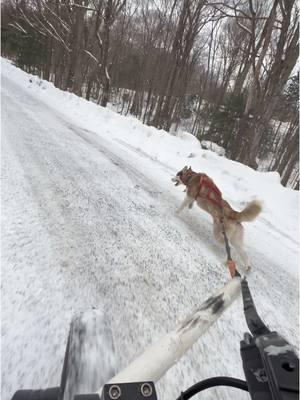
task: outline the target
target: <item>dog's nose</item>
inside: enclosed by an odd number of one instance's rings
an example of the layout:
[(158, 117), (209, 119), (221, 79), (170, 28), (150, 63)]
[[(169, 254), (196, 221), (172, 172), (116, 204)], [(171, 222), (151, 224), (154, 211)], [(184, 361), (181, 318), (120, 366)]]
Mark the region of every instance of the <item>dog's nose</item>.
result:
[(171, 181), (176, 182), (177, 181), (176, 177), (173, 177), (171, 180)]

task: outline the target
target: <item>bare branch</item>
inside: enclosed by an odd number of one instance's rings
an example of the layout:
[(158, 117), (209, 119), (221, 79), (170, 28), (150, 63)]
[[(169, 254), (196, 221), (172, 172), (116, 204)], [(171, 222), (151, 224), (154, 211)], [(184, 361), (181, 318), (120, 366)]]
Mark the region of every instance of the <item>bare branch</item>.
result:
[(70, 26), (67, 26), (66, 22), (61, 19), (54, 11), (45, 4), (45, 8), (48, 9), (49, 12), (59, 20), (63, 28), (69, 33), (70, 33)]
[(35, 30), (41, 34), (41, 35), (46, 37), (47, 35), (43, 32), (38, 29), (27, 17), (21, 8), (19, 9), (22, 15), (22, 16), (27, 23)]
[(21, 32), (27, 34), (27, 33), (23, 27), (15, 21), (14, 23), (10, 23), (7, 25), (11, 26)]
[(97, 64), (100, 68), (102, 66), (100, 62), (90, 51), (86, 50), (83, 51), (90, 56)]
[(237, 20), (236, 22), (239, 27), (251, 35), (252, 34), (251, 30), (244, 25), (242, 24)]

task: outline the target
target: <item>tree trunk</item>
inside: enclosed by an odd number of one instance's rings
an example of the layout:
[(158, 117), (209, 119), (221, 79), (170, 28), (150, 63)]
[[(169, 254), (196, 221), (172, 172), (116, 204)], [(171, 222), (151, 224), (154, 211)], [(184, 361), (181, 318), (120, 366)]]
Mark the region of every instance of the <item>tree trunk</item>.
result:
[[(83, 37), (84, 21), (86, 10), (85, 8), (77, 7), (75, 9), (75, 26), (73, 54), (72, 55), (74, 66), (74, 74), (73, 85), (72, 90), (76, 95), (81, 96), (82, 92), (83, 78), (83, 69), (84, 65), (82, 61), (83, 61), (83, 55), (84, 39)], [(88, 0), (77, 0), (76, 4), (87, 6), (88, 4)]]

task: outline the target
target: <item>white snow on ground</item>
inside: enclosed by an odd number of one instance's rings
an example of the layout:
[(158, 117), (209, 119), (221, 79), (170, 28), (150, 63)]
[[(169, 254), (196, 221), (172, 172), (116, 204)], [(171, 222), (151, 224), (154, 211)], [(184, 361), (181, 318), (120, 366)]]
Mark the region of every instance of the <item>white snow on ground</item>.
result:
[[(182, 187), (174, 187), (170, 178), (186, 164), (212, 177), (223, 193), (223, 197), (237, 209), (242, 209), (246, 203), (256, 198), (263, 201), (263, 212), (256, 221), (245, 225), (245, 242), (253, 267), (248, 280), (261, 316), (272, 328), (280, 331), (293, 345), (298, 346), (298, 239), (299, 193), (281, 186), (278, 174), (258, 172), (202, 148), (193, 136), (184, 132), (177, 136), (143, 125), (136, 119), (119, 115), (76, 96), (56, 89), (52, 84), (29, 75), (2, 59), (2, 351), (2, 400), (9, 399), (16, 389), (58, 385), (70, 319), (74, 313), (95, 306), (104, 310), (113, 329), (118, 365), (122, 368), (151, 343), (159, 338), (206, 298), (213, 288), (221, 287), (229, 277), (222, 263), (225, 258), (224, 250), (213, 240), (210, 217), (196, 207), (177, 216), (173, 213), (183, 198)], [(210, 330), (158, 384), (159, 399), (170, 400), (196, 381), (215, 375), (229, 375), (243, 378), (239, 349), (239, 342), (246, 327), (243, 317), (241, 301), (237, 301)], [(247, 399), (246, 395), (232, 389), (209, 390), (199, 398)]]

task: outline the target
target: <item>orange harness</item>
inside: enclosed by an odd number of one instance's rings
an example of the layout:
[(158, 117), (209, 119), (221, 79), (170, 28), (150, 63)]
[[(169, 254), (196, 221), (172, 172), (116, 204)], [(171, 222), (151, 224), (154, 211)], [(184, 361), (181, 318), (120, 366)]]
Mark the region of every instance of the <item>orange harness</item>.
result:
[[(212, 203), (222, 208), (223, 207), (222, 200), (222, 194), (221, 192), (211, 180), (203, 175), (201, 175), (200, 178), (199, 185), (199, 189), (197, 195), (197, 196), (200, 195), (201, 189), (205, 186), (208, 190), (206, 197)], [(186, 181), (187, 179), (186, 186), (188, 186), (188, 182), (190, 178), (196, 175), (198, 175), (196, 172), (192, 171), (188, 171), (188, 172), (184, 174), (184, 177)], [(213, 198), (211, 195), (213, 192), (216, 198)]]
[[(213, 184), (213, 182), (204, 176), (201, 176), (200, 178), (199, 189), (198, 194), (200, 194), (202, 187), (204, 187), (208, 188), (208, 191), (206, 196), (209, 201), (218, 206), (221, 207), (223, 206), (222, 201), (222, 194), (220, 190)], [(216, 197), (217, 198), (214, 198), (210, 195), (213, 193), (214, 193)]]

